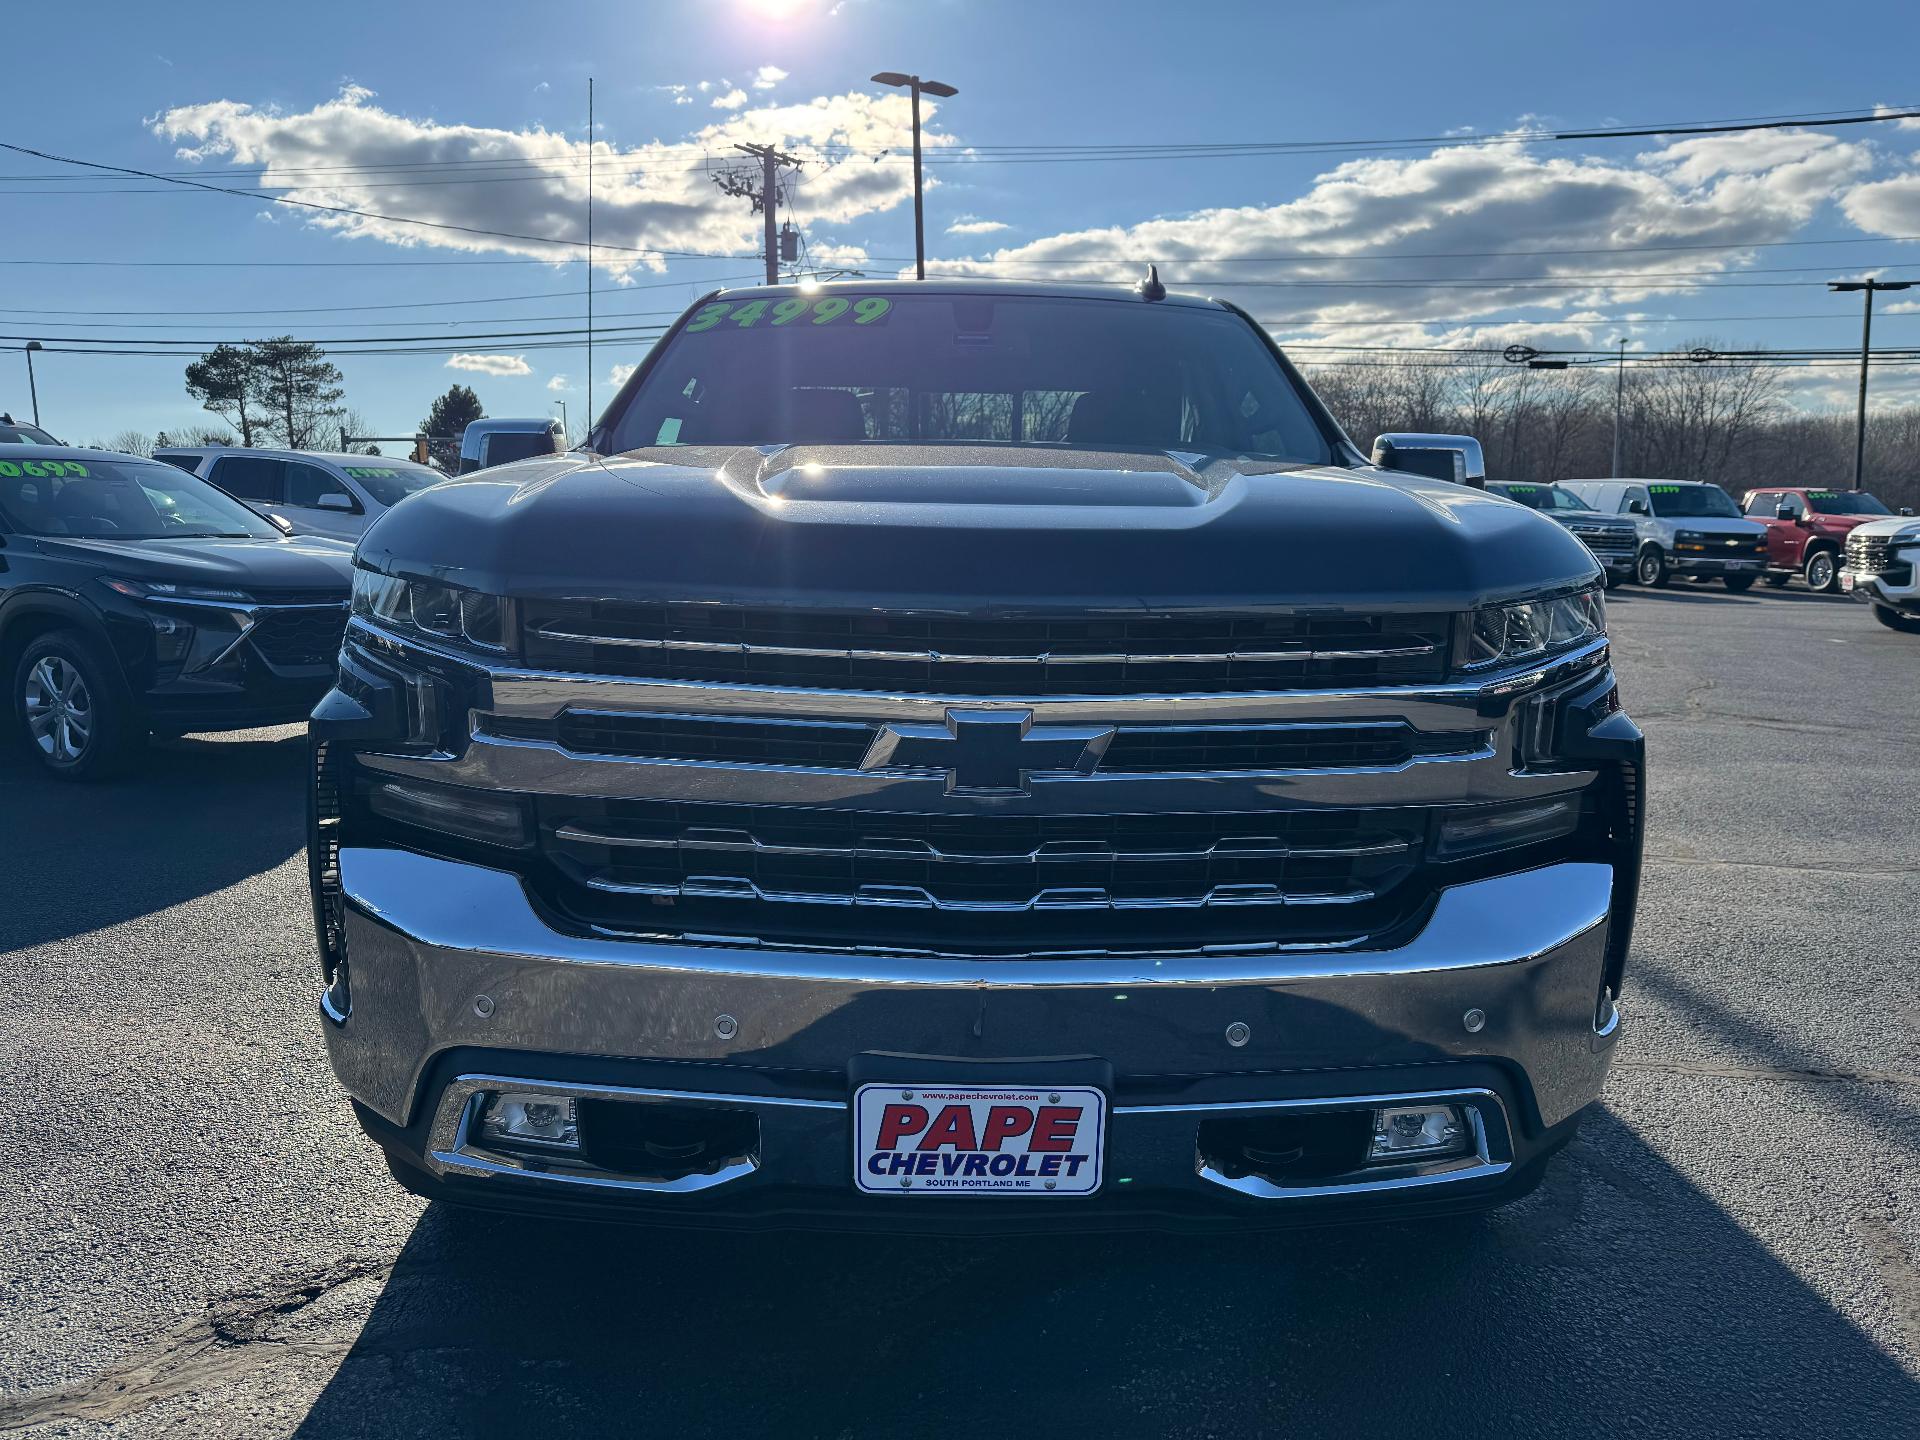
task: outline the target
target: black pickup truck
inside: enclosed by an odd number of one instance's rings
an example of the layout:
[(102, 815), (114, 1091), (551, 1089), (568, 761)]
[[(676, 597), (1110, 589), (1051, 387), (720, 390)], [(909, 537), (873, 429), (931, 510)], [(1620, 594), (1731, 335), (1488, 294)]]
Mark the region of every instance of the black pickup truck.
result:
[(1231, 304), (1167, 293), (949, 281), (720, 291), (672, 326), (576, 451), (436, 485), (393, 508), (362, 540), (339, 682), (312, 720), (312, 885), (331, 1059), (363, 1125), (407, 1187), (458, 1203), (694, 1223), (922, 1228), (1257, 1225), (1488, 1206), (1525, 1192), (1598, 1094), (1612, 1054), (1640, 862), (1644, 743), (1619, 706), (1595, 558), (1552, 520), (1461, 484), (1370, 465), (1259, 326)]

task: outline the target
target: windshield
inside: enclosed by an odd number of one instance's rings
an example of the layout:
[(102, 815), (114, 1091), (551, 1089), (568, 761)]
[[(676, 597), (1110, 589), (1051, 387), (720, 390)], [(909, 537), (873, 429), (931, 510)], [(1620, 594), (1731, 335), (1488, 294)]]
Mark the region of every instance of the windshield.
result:
[(58, 446), (62, 443), (38, 427), (17, 422), (0, 422), (0, 444), (22, 444), (48, 446)]
[(1664, 517), (1690, 517), (1739, 518), (1742, 512), (1728, 494), (1717, 486), (1708, 484), (1670, 485), (1654, 484), (1647, 487), (1655, 514)]
[(1806, 494), (1813, 511), (1823, 514), (1888, 516), (1892, 513), (1885, 505), (1872, 495), (1860, 491), (1844, 492), (1811, 491)]
[(33, 535), (152, 539), (220, 535), (278, 539), (282, 533), (244, 505), (209, 484), (170, 465), (121, 457), (106, 459), (0, 459), (0, 520), (7, 528)]
[(992, 295), (880, 295), (840, 291), (767, 300), (717, 301), (704, 306), (676, 333), (610, 427), (612, 453), (652, 446), (870, 443), (1050, 445), (1097, 449), (1219, 452), (1324, 464), (1331, 450), (1299, 390), (1247, 322), (1225, 311), (1139, 301)]
[(544, 429), (535, 432), (501, 431), (490, 432), (484, 436), (485, 464), (487, 468), (541, 455), (557, 454), (560, 448), (557, 433)]
[(1489, 484), (1488, 489), (1504, 497), (1537, 510), (1556, 511), (1583, 511), (1590, 508), (1570, 492), (1555, 485), (1546, 485), (1511, 483)]
[(409, 462), (371, 462), (365, 465), (343, 464), (341, 469), (381, 506), (390, 507), (406, 496), (446, 478), (441, 472)]

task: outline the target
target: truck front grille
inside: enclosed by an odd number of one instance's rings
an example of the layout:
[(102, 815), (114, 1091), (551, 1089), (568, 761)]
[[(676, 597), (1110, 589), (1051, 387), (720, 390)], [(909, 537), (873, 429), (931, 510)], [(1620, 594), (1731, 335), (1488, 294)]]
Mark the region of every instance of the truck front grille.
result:
[(523, 602), (522, 642), (527, 663), (554, 670), (720, 684), (841, 687), (902, 693), (967, 695), (1154, 694), (1337, 688), (1432, 683), (1446, 679), (1452, 624), (1446, 613), (1339, 615), (1166, 614), (1056, 617), (975, 618), (893, 611), (809, 611), (693, 604), (537, 600)]
[[(1418, 757), (1484, 754), (1491, 741), (1483, 729), (1424, 733), (1402, 722), (1215, 724), (1119, 726), (1099, 766), (1100, 773), (1180, 773), (1397, 768)], [(859, 770), (881, 730), (866, 722), (601, 712), (568, 709), (555, 719), (486, 715), (479, 718), (480, 732), (494, 738), (552, 743), (571, 753), (629, 758)]]
[(1597, 555), (1627, 556), (1634, 553), (1637, 543), (1637, 533), (1631, 526), (1607, 527), (1573, 525), (1570, 529)]
[(547, 797), (540, 801), (540, 845), (552, 868), (546, 901), (574, 923), (612, 931), (734, 937), (767, 943), (987, 954), (1352, 942), (1383, 924), (1424, 855), (1427, 812), (1411, 808), (1239, 813), (1103, 815), (913, 814)]
[(1893, 559), (1893, 536), (1864, 536), (1857, 530), (1847, 538), (1847, 568), (1858, 574), (1875, 574), (1899, 584), (1906, 584), (1910, 563)]

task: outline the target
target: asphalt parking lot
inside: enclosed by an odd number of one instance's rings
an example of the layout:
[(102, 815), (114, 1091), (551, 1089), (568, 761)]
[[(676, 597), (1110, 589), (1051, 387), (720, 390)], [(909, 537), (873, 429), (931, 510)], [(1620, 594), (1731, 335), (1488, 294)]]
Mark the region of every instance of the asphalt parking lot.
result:
[(983, 1241), (693, 1235), (457, 1216), (395, 1188), (334, 1089), (319, 1034), (301, 844), (301, 739), (292, 729), (178, 742), (156, 751), (145, 777), (110, 787), (64, 788), (0, 760), (0, 1353), (0, 1432), (45, 1435), (751, 1434), (1372, 1435), (1920, 1435), (1920, 639), (1883, 630), (1854, 604), (1801, 591), (1616, 591), (1611, 614), (1628, 705), (1651, 737), (1650, 863), (1625, 1003), (1628, 1032), (1605, 1099), (1534, 1197), (1488, 1218), (1235, 1239), (1071, 1237)]

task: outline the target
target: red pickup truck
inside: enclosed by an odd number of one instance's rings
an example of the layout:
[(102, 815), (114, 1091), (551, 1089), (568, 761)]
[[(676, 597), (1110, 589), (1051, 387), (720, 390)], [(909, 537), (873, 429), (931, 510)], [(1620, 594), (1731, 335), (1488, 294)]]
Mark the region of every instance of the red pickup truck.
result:
[(1777, 588), (1785, 585), (1798, 572), (1812, 590), (1823, 592), (1837, 592), (1843, 551), (1848, 533), (1860, 523), (1888, 517), (1891, 513), (1881, 501), (1864, 491), (1798, 487), (1776, 487), (1747, 491), (1742, 505), (1745, 516), (1766, 525), (1768, 544), (1766, 583)]

